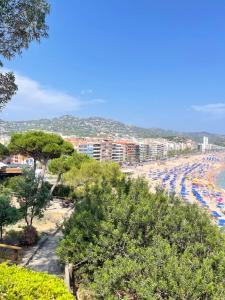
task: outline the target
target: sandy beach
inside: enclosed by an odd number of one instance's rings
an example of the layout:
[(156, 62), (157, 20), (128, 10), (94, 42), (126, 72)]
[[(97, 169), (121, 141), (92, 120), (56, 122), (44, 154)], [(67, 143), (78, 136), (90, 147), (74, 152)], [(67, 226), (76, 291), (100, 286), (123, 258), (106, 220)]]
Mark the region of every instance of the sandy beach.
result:
[(225, 153), (208, 154), (194, 155), (168, 160), (164, 162), (152, 162), (142, 166), (138, 166), (132, 169), (133, 177), (143, 176), (148, 180), (151, 192), (154, 192), (157, 187), (163, 188), (169, 193), (174, 193), (185, 201), (191, 203), (195, 203), (209, 213), (214, 221), (221, 227), (225, 225), (225, 191), (216, 184), (216, 177), (221, 171), (225, 169)]

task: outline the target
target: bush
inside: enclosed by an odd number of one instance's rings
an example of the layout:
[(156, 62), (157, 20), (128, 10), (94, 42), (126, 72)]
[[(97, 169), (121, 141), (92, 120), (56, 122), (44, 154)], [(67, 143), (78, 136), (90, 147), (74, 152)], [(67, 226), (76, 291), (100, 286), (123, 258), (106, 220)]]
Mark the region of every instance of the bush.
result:
[(22, 299), (26, 299), (33, 300), (31, 299), (55, 300), (53, 299), (67, 300), (74, 299), (73, 297), (66, 288), (62, 280), (54, 276), (39, 272), (35, 272), (27, 269), (18, 267), (14, 265), (10, 267), (5, 263), (0, 265), (0, 299), (13, 300)]
[(22, 233), (21, 231), (10, 230), (9, 232), (8, 230), (6, 237), (4, 239), (4, 243), (11, 245), (18, 245), (18, 247), (21, 243), (21, 239)]
[(71, 194), (71, 188), (68, 186), (62, 185), (64, 184), (61, 184), (57, 186), (56, 187), (53, 193), (54, 198), (55, 197), (62, 198), (69, 198)]
[(90, 299), (156, 300), (163, 299), (168, 300), (189, 299), (208, 300), (225, 299), (225, 234), (219, 231), (218, 227), (213, 225), (208, 215), (196, 206), (186, 204), (182, 201), (159, 190), (155, 194), (150, 193), (148, 183), (140, 179), (128, 181), (113, 188), (106, 181), (101, 184), (86, 187), (84, 199), (75, 203), (75, 211), (64, 225), (64, 238), (61, 242), (58, 253), (62, 261), (72, 263), (75, 267), (74, 272), (76, 289), (83, 288), (94, 296)]
[(31, 246), (35, 244), (37, 242), (38, 238), (38, 234), (36, 229), (32, 226), (29, 226), (25, 227), (23, 232), (22, 233), (21, 238), (21, 242), (20, 240), (21, 245), (27, 246)]

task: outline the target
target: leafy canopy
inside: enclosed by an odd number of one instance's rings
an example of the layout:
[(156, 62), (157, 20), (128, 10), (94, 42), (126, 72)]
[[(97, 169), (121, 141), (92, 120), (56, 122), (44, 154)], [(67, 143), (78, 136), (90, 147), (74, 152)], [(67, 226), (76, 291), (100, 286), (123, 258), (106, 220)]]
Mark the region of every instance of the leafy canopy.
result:
[(78, 168), (78, 170), (85, 161), (89, 161), (91, 159), (86, 155), (77, 153), (75, 150), (72, 155), (69, 156), (63, 155), (61, 157), (53, 159), (49, 162), (48, 167), (49, 172), (55, 175), (57, 175), (57, 178), (51, 189), (51, 195), (62, 179), (63, 175), (67, 172), (68, 172), (73, 168)]
[(0, 240), (2, 240), (3, 228), (5, 226), (16, 223), (19, 219), (20, 216), (17, 208), (11, 205), (9, 196), (8, 196), (5, 194), (0, 194)]
[(6, 158), (9, 154), (9, 152), (8, 148), (4, 145), (0, 143), (0, 160), (2, 160)]
[(103, 179), (108, 180), (112, 185), (113, 186), (117, 184), (120, 180), (124, 178), (124, 175), (120, 172), (120, 168), (118, 164), (116, 163), (107, 162), (101, 163), (93, 159), (85, 160), (79, 160), (81, 161), (77, 164), (72, 166), (72, 168), (65, 175), (65, 182), (69, 185), (76, 188), (76, 187), (80, 185), (84, 186), (84, 185), (101, 183)]
[(12, 135), (10, 143), (8, 146), (9, 151), (13, 154), (20, 154), (29, 156), (45, 164), (51, 159), (60, 157), (63, 154), (67, 155), (72, 154), (74, 150), (72, 144), (63, 140), (63, 138), (58, 135), (44, 132), (40, 131), (31, 131), (23, 133), (16, 133)]
[(61, 174), (63, 174), (74, 168), (74, 167), (79, 169), (81, 166), (83, 162), (91, 160), (90, 159), (87, 155), (83, 154), (79, 154), (75, 150), (73, 154), (68, 156), (66, 155), (62, 155), (61, 157), (57, 158), (51, 160), (48, 165), (48, 169), (51, 173), (56, 175)]
[(26, 224), (31, 226), (33, 221), (34, 217), (41, 218), (51, 199), (49, 185), (45, 182), (40, 186), (39, 182), (41, 181), (40, 177), (36, 177), (34, 171), (24, 171), (22, 176), (15, 177), (10, 179), (9, 185), (12, 190), (17, 198), (17, 200), (20, 206), (20, 210), (21, 214), (25, 220)]
[(218, 228), (212, 224), (208, 216), (196, 206), (186, 204), (174, 197), (169, 197), (160, 190), (155, 194), (150, 193), (148, 185), (142, 178), (125, 182), (121, 181), (113, 189), (108, 180), (103, 180), (101, 184), (89, 185), (85, 191), (85, 196), (82, 200), (75, 203), (75, 212), (65, 224), (64, 232), (65, 236), (60, 245), (58, 252), (62, 261), (74, 263), (76, 288), (83, 286), (95, 299), (146, 299), (223, 299), (225, 291), (225, 238)]
[[(17, 54), (21, 54), (23, 48), (28, 48), (30, 43), (34, 40), (39, 42), (42, 37), (47, 37), (48, 28), (45, 22), (46, 16), (49, 12), (49, 6), (47, 2), (43, 0), (0, 0), (0, 55), (7, 59), (12, 59)], [(10, 72), (0, 73), (0, 108), (1, 110), (16, 92), (17, 86), (15, 83), (15, 76)], [(2, 67), (2, 63), (0, 59), (0, 67)]]

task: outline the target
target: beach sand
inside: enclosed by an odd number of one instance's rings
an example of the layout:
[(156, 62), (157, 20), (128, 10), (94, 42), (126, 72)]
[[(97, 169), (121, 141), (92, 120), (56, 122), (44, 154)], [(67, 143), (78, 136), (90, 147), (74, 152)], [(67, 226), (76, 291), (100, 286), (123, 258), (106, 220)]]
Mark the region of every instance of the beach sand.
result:
[[(168, 192), (175, 192), (177, 196), (182, 198), (189, 203), (195, 203), (207, 211), (211, 216), (217, 212), (218, 216), (212, 218), (217, 222), (221, 218), (225, 218), (225, 191), (216, 184), (216, 177), (221, 171), (225, 169), (225, 153), (215, 153), (213, 154), (208, 153), (182, 157), (165, 161), (166, 162), (151, 162), (142, 166), (138, 166), (132, 169), (132, 176), (135, 178), (142, 176), (148, 180), (151, 192), (155, 191), (156, 187), (161, 187)], [(219, 203), (221, 207), (217, 207)]]

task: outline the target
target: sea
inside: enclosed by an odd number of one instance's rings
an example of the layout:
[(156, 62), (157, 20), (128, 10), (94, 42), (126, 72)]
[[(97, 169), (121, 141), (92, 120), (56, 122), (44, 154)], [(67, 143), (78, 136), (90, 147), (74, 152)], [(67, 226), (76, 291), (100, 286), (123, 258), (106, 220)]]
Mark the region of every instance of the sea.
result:
[(219, 173), (216, 179), (218, 187), (219, 185), (224, 191), (225, 189), (225, 169)]

